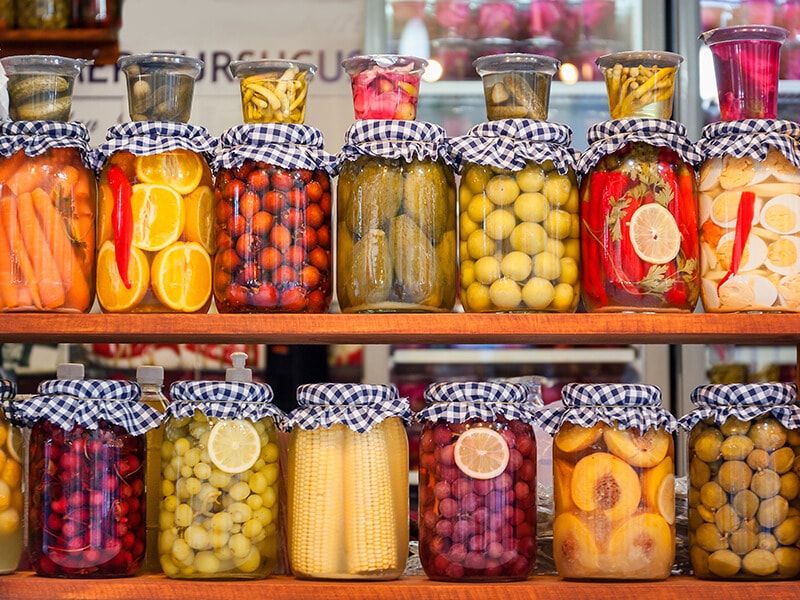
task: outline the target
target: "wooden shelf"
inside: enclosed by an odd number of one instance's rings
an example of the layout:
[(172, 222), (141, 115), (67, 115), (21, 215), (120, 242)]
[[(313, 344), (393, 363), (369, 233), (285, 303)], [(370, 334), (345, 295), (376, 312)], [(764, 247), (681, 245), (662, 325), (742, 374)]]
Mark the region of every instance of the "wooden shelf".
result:
[(0, 57), (22, 54), (52, 54), (72, 58), (93, 59), (95, 65), (114, 65), (119, 57), (118, 32), (117, 28), (93, 28), (91, 29), (56, 29), (52, 30), (24, 29), (0, 29)]

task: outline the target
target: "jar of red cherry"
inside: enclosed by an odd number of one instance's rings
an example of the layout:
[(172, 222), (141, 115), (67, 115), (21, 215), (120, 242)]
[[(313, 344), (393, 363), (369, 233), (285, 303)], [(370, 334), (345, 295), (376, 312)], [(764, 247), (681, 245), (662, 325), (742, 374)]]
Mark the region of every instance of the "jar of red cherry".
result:
[(28, 473), (29, 497), (28, 550), (32, 566), (38, 575), (54, 577), (98, 578), (134, 575), (142, 562), (145, 548), (144, 485), (145, 433), (161, 423), (161, 413), (140, 402), (140, 388), (135, 382), (118, 380), (83, 379), (55, 379), (41, 382), (36, 395), (14, 404), (14, 416), (31, 428)]
[(446, 581), (497, 581), (525, 580), (533, 571), (536, 549), (536, 445), (532, 424), (534, 415), (532, 394), (539, 393), (529, 385), (496, 382), (433, 383), (425, 392), (426, 407), (415, 415), (423, 426), (420, 445), (419, 490), (419, 552), (423, 569), (430, 579)]

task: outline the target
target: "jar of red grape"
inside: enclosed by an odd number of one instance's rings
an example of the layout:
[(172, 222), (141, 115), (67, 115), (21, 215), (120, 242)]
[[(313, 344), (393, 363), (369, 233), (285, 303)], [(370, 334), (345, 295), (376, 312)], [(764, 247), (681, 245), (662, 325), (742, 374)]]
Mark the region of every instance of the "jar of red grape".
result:
[(17, 569), (23, 550), (23, 527), (24, 491), (23, 472), (25, 457), (25, 444), (21, 429), (13, 424), (14, 416), (13, 404), (16, 393), (16, 385), (11, 381), (0, 379), (0, 398), (3, 408), (0, 412), (0, 472), (0, 574), (12, 573)]
[(289, 566), (296, 577), (308, 579), (391, 580), (402, 576), (409, 552), (409, 470), (408, 441), (405, 426), (412, 416), (408, 399), (400, 397), (394, 385), (330, 383), (301, 385), (297, 391), (298, 407), (289, 414), (285, 427), (289, 432), (287, 483), (287, 538)]
[(246, 354), (238, 352), (231, 355), (233, 366), (227, 370), (225, 381), (176, 381), (170, 388), (171, 403), (167, 406), (161, 454), (162, 481), (159, 520), (159, 551), (161, 566), (166, 576), (175, 579), (261, 579), (271, 574), (276, 563), (278, 551), (279, 479), (277, 427), (284, 417), (282, 411), (272, 403), (272, 389), (266, 384), (252, 381), (251, 369), (244, 368)]
[(800, 125), (794, 121), (782, 120), (751, 119), (713, 123), (704, 127), (697, 149), (705, 157), (699, 173), (699, 241), (700, 245), (701, 295), (705, 311), (716, 313), (745, 312), (800, 312), (800, 167)]
[(689, 483), (688, 498), (688, 553), (695, 576), (704, 579), (746, 580), (772, 580), (795, 579), (800, 573), (800, 517), (797, 512), (800, 505), (800, 478), (798, 474), (800, 451), (800, 408), (797, 404), (797, 389), (795, 383), (767, 383), (706, 385), (693, 389), (691, 397), (694, 409), (680, 419), (680, 424), (689, 432), (687, 463)]
[(699, 263), (696, 165), (701, 157), (685, 135), (685, 127), (680, 123), (663, 119), (628, 118), (598, 123), (590, 128), (587, 136), (590, 146), (579, 158), (578, 170), (582, 175), (580, 191), (581, 232), (582, 296), (586, 311), (593, 312), (692, 312), (699, 296)]
[(32, 565), (38, 575), (69, 578), (103, 578), (135, 575), (142, 562), (145, 549), (145, 433), (161, 423), (161, 414), (140, 402), (140, 387), (134, 382), (119, 380), (79, 379), (56, 379), (40, 382), (37, 395), (14, 404), (14, 414), (30, 428), (28, 479), (28, 551)]
[(570, 579), (661, 580), (670, 575), (676, 551), (673, 431), (677, 428), (677, 420), (661, 405), (662, 399), (659, 387), (645, 384), (573, 384), (562, 388), (562, 406), (543, 409), (541, 425), (553, 435), (553, 475), (554, 497), (553, 552), (556, 569), (561, 577)]
[(460, 268), (461, 302), (466, 312), (504, 312), (521, 311), (572, 312), (576, 310), (580, 297), (580, 225), (578, 184), (575, 172), (576, 154), (569, 146), (573, 134), (568, 126), (529, 119), (505, 119), (476, 125), (464, 136), (450, 140), (460, 173), (459, 200), (461, 249)]
[(330, 305), (333, 281), (331, 221), (331, 174), (335, 169), (335, 157), (323, 151), (324, 139), (321, 131), (306, 125), (285, 123), (239, 124), (221, 136), (221, 148), (215, 160), (215, 205), (217, 254), (214, 259), (213, 282), (217, 310), (222, 313), (263, 312), (326, 313)]
[(503, 581), (524, 580), (533, 573), (536, 551), (536, 443), (533, 430), (534, 404), (530, 394), (539, 394), (530, 385), (494, 382), (444, 382), (430, 385), (425, 391), (426, 407), (415, 415), (423, 427), (420, 442), (419, 493), (419, 549), (422, 568), (430, 579), (445, 581)]
[(348, 131), (338, 162), (337, 201), (337, 298), (342, 312), (450, 312), (456, 304), (456, 233), (455, 178), (444, 130), (436, 124), (419, 121), (376, 121), (357, 121)]

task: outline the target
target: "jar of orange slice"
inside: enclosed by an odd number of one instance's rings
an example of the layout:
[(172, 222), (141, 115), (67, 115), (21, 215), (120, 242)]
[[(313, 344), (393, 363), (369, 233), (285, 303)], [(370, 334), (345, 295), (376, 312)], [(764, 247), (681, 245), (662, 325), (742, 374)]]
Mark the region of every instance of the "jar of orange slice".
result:
[(205, 129), (185, 124), (157, 122), (134, 122), (115, 127), (109, 131), (106, 144), (98, 149), (96, 167), (100, 173), (99, 184), (97, 279), (97, 298), (103, 312), (207, 312), (211, 303), (211, 267), (216, 248), (213, 211), (214, 200), (213, 181), (208, 161), (216, 142)]

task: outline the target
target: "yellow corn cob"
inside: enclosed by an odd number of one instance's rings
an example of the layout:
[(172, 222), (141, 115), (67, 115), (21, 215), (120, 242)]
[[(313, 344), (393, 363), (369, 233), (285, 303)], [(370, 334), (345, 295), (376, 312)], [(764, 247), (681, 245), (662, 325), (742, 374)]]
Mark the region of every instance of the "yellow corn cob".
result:
[(316, 429), (307, 431), (295, 429), (292, 433), (289, 457), (287, 504), (289, 517), (288, 530), (288, 543), (290, 566), (297, 576), (323, 577), (339, 573), (345, 552), (343, 544), (344, 534), (343, 513), (345, 508), (341, 459), (347, 429), (344, 425), (338, 424), (328, 429)]

